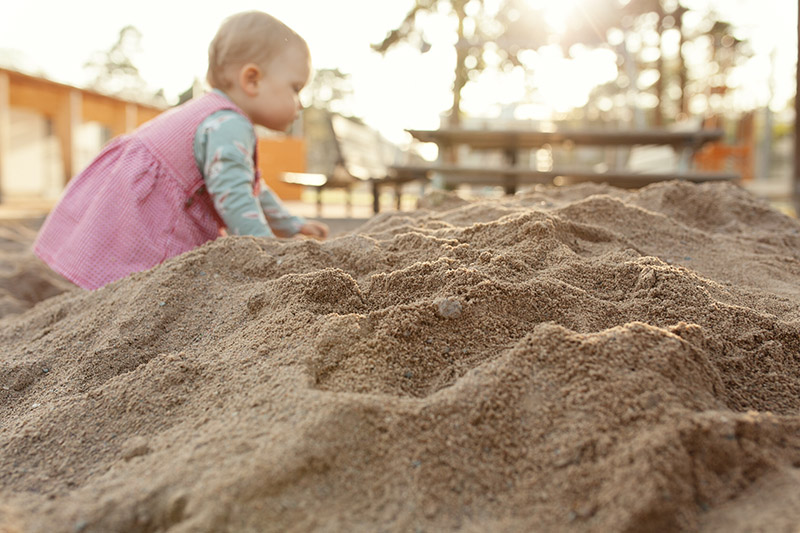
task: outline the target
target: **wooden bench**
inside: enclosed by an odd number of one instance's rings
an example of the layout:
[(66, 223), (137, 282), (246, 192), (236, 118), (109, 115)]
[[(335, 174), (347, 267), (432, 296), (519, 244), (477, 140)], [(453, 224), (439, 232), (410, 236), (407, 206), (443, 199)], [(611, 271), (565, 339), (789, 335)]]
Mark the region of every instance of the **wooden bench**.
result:
[[(628, 130), (600, 128), (547, 130), (525, 129), (469, 129), (447, 126), (438, 130), (408, 130), (413, 137), (423, 142), (435, 142), (440, 149), (440, 163), (426, 167), (429, 175), (436, 174), (441, 185), (445, 187), (467, 184), (502, 186), (507, 194), (513, 194), (519, 185), (542, 183), (568, 184), (583, 182), (605, 182), (615, 186), (633, 188), (664, 180), (681, 179), (697, 182), (706, 181), (734, 181), (739, 179), (738, 174), (725, 172), (698, 172), (691, 168), (692, 156), (705, 144), (723, 138), (723, 130), (695, 130), (640, 129)], [(570, 152), (575, 146), (590, 146), (632, 151), (650, 147), (666, 147), (674, 153), (676, 160), (673, 166), (659, 165), (644, 168), (675, 168), (668, 171), (636, 171), (620, 159), (621, 152), (616, 152), (617, 160), (607, 172), (598, 171), (594, 165), (588, 168), (564, 168), (557, 162), (552, 170), (545, 171), (532, 169), (526, 164), (520, 164), (524, 152), (555, 146), (564, 147)], [(503, 157), (504, 164), (491, 166), (473, 166), (452, 164), (458, 159), (457, 148), (468, 147), (471, 152), (499, 152)]]
[(514, 194), (520, 185), (541, 184), (571, 184), (585, 182), (607, 183), (614, 186), (625, 188), (636, 188), (661, 181), (681, 179), (693, 182), (720, 181), (735, 181), (739, 179), (739, 174), (723, 172), (693, 172), (648, 173), (620, 170), (614, 170), (602, 173), (586, 169), (558, 168), (546, 171), (516, 167), (490, 168), (484, 167), (471, 167), (456, 165), (435, 164), (402, 167), (403, 171), (416, 174), (426, 174), (430, 179), (435, 173), (441, 176), (441, 185), (447, 188), (463, 185), (477, 185), (502, 186), (507, 194)]
[(400, 208), (401, 189), (404, 184), (414, 181), (426, 181), (429, 173), (416, 167), (405, 167), (401, 165), (393, 165), (401, 155), (399, 149), (385, 139), (377, 132), (359, 121), (320, 109), (309, 108), (304, 111), (304, 123), (305, 135), (312, 149), (308, 150), (308, 173), (283, 173), (282, 181), (316, 188), (317, 212), (321, 216), (323, 190), (333, 188), (345, 189), (348, 216), (352, 211), (352, 189), (360, 183), (370, 183), (373, 199), (373, 210), (376, 214), (380, 209), (380, 194), (382, 186), (392, 186), (395, 190), (396, 208)]

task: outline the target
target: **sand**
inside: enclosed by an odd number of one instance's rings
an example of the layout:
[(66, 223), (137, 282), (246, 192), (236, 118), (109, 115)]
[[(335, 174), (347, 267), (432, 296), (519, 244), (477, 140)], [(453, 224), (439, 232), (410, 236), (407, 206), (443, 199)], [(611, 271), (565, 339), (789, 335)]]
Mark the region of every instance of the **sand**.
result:
[(43, 300), (61, 293), (72, 288), (72, 284), (62, 278), (51, 270), (30, 252), (30, 248), (44, 217), (34, 217), (21, 219), (10, 219), (0, 223), (0, 317), (21, 313)]
[(62, 532), (461, 531), (795, 531), (800, 520), (800, 224), (734, 185), (667, 182), (628, 192), (599, 184), (539, 190), (503, 199), (466, 202), (446, 193), (426, 197), (417, 211), (378, 215), (355, 231), (323, 243), (228, 237), (92, 293), (72, 289), (0, 319), (0, 531)]

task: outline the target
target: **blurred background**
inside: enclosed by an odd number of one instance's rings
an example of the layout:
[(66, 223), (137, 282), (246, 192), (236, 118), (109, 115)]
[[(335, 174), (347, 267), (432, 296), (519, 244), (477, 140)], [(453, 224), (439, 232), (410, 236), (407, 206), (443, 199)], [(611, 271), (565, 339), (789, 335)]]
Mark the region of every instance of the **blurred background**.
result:
[[(585, 128), (653, 130), (722, 129), (724, 136), (693, 155), (692, 166), (700, 170), (735, 172), (742, 184), (789, 214), (794, 214), (795, 108), (798, 18), (795, 0), (354, 0), (232, 1), (200, 7), (196, 2), (143, 0), (120, 5), (92, 0), (63, 1), (4, 2), (0, 11), (0, 201), (5, 210), (46, 210), (59, 196), (68, 180), (90, 161), (109, 139), (204, 91), (207, 47), (223, 18), (253, 8), (273, 14), (305, 37), (311, 48), (315, 76), (301, 96), (308, 109), (286, 135), (259, 129), (266, 181), (301, 214), (319, 214), (323, 204), (328, 216), (368, 216), (372, 200), (368, 182), (350, 168), (337, 172), (344, 159), (353, 159), (352, 136), (361, 138), (360, 151), (376, 150), (388, 166), (442, 160), (435, 144), (417, 142), (406, 130), (452, 128), (543, 130)], [(625, 162), (643, 171), (671, 169), (675, 159), (668, 152), (625, 150)], [(386, 193), (385, 209), (411, 207), (425, 186), (411, 182)], [(531, 151), (525, 161), (558, 160), (570, 146), (546, 146)], [(607, 155), (589, 150), (578, 158), (595, 169)], [(460, 154), (475, 164), (493, 165), (492, 155)], [(471, 187), (473, 194), (502, 194), (501, 187)]]

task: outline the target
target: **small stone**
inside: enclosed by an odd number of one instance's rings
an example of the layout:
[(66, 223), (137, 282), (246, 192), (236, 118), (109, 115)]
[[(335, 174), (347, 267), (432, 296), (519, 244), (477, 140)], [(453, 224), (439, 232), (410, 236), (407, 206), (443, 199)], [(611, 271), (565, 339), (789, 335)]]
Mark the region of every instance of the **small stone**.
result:
[(164, 301), (160, 301), (158, 305), (161, 307), (165, 306), (166, 304), (166, 302)]
[(171, 524), (176, 524), (184, 519), (188, 502), (188, 497), (183, 493), (179, 493), (170, 499), (168, 515), (168, 522)]
[(455, 298), (441, 298), (435, 302), (437, 314), (441, 317), (450, 319), (459, 318), (461, 315), (463, 310), (463, 306), (460, 300)]
[(578, 517), (585, 519), (592, 517), (596, 511), (594, 505), (588, 503), (578, 507), (575, 511)]
[(42, 371), (44, 373), (49, 373), (49, 368), (43, 368)]
[(133, 437), (127, 441), (123, 447), (122, 456), (125, 461), (128, 461), (136, 457), (143, 456), (151, 452), (147, 439), (143, 437)]

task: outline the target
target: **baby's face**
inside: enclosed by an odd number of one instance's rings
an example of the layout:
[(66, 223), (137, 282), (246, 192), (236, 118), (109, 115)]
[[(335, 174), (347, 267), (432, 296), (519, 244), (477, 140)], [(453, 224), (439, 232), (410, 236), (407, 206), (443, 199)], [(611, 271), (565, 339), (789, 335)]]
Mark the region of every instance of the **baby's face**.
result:
[(262, 68), (262, 77), (259, 81), (258, 94), (252, 98), (249, 113), (251, 120), (255, 123), (277, 131), (285, 131), (295, 120), (301, 108), (299, 97), (300, 90), (307, 84), (310, 74), (310, 59), (305, 49), (298, 45), (290, 45), (267, 65)]

